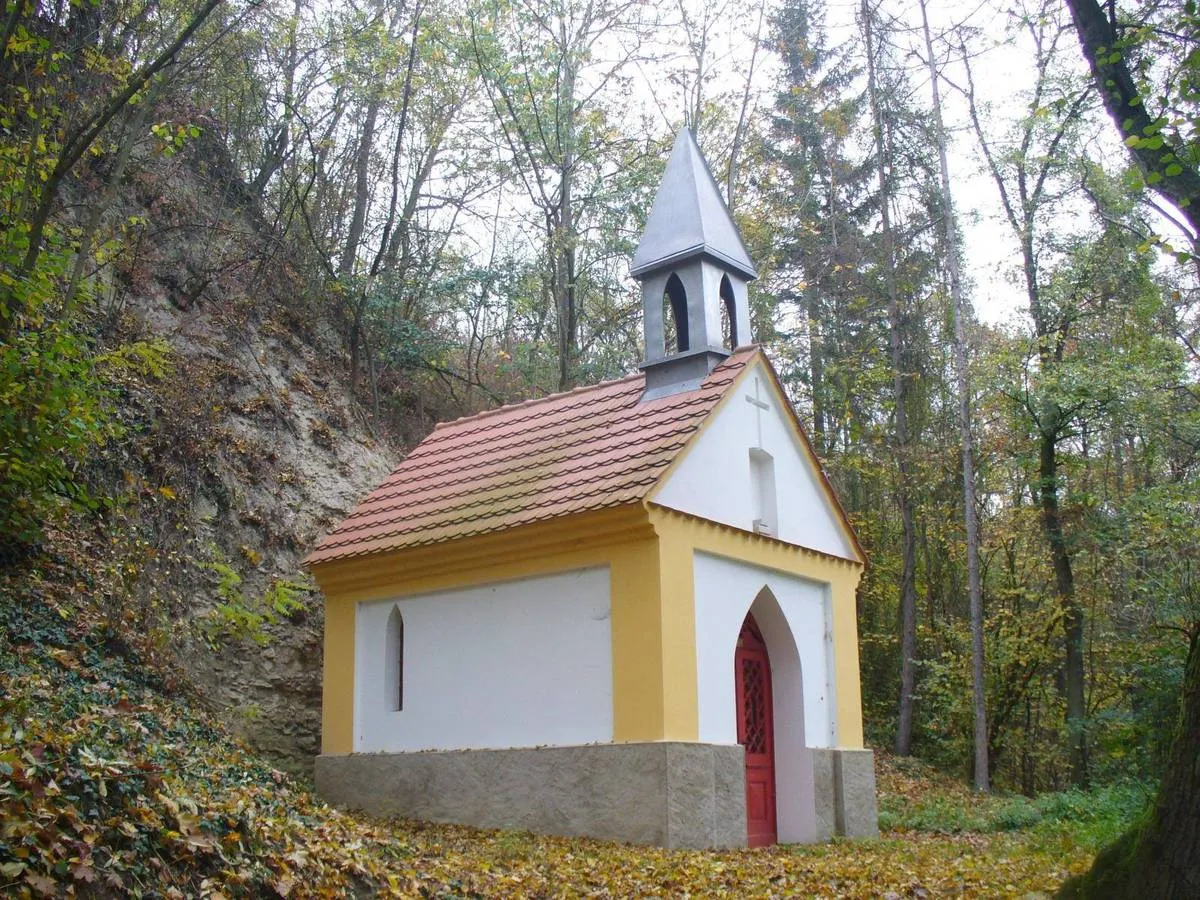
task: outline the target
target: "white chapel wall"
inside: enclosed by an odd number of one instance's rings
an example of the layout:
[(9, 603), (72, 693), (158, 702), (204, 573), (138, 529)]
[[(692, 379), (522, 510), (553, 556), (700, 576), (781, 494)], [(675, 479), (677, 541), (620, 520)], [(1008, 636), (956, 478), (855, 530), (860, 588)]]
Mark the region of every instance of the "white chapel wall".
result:
[[(803, 708), (803, 747), (830, 747), (836, 744), (836, 716), (828, 586), (771, 570), (699, 552), (694, 557), (694, 581), (699, 741), (717, 743), (737, 743), (736, 703), (733, 664), (737, 638), (747, 613), (763, 587), (770, 588), (794, 641), (802, 670), (801, 685), (781, 683), (777, 664), (784, 661), (785, 655), (771, 650), (781, 631), (765, 621), (759, 623), (771, 657), (777, 730), (781, 722), (794, 718), (798, 699)], [(790, 702), (791, 710), (781, 707)]]
[[(657, 504), (745, 530), (752, 530), (756, 515), (755, 488), (751, 480), (751, 447), (770, 455), (773, 460), (778, 539), (844, 558), (855, 556), (818, 477), (785, 417), (788, 413), (778, 408), (779, 399), (770, 385), (770, 376), (756, 363), (744, 376), (736, 393), (729, 397), (654, 498)], [(751, 397), (769, 406), (766, 410), (751, 402)]]
[[(612, 741), (612, 665), (609, 569), (592, 568), (466, 589), (358, 604), (356, 627), (355, 752), (374, 752), (568, 745)], [(403, 710), (393, 710), (387, 678), (387, 621), (394, 607), (400, 609), (404, 628)]]

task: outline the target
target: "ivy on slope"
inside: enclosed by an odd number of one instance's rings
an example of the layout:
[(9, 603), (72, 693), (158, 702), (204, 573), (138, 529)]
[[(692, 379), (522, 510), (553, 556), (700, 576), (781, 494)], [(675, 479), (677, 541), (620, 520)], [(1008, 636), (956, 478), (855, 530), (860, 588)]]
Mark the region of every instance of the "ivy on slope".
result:
[(164, 697), (160, 680), (128, 660), (129, 647), (101, 627), (79, 635), (74, 610), (39, 596), (36, 587), (0, 599), (0, 893), (37, 897), (78, 896), (179, 897), (342, 896), (388, 883), (388, 870), (409, 852), (402, 841), (326, 807), (229, 737), (216, 722), (180, 697)]
[[(691, 852), (407, 822), (382, 822), (335, 812), (228, 735), (179, 685), (185, 682), (165, 669), (138, 660), (153, 651), (136, 636), (110, 626), (90, 608), (67, 571), (53, 577), (0, 577), (0, 894), (27, 897), (235, 898), (240, 897), (856, 897), (1009, 896), (1054, 889), (1069, 873), (1084, 869), (1091, 853), (1067, 835), (896, 832), (876, 841), (743, 851)], [(931, 782), (895, 775), (886, 760), (881, 768), (885, 801), (893, 807), (919, 801)]]

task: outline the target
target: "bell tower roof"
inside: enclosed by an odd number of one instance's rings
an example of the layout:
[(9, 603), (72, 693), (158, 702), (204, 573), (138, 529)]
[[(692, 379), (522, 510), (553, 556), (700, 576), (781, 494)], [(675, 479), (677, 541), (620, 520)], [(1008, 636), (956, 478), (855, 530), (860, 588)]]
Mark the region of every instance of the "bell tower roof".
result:
[(694, 257), (706, 256), (752, 281), (757, 274), (718, 187), (690, 129), (685, 127), (678, 134), (661, 183), (656, 194), (646, 227), (631, 264), (631, 274), (637, 278)]

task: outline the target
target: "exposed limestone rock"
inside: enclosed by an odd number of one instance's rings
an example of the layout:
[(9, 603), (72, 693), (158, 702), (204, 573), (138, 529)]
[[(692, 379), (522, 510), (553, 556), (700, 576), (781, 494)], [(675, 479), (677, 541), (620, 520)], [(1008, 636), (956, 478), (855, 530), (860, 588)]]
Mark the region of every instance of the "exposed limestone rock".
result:
[[(206, 150), (203, 166), (194, 147), (189, 165), (144, 154), (132, 166), (109, 221), (125, 223), (126, 247), (97, 285), (104, 330), (111, 340), (160, 339), (170, 346), (168, 375), (128, 385), (121, 404), (131, 436), (96, 463), (97, 478), (122, 489), (129, 500), (107, 537), (109, 555), (129, 569), (129, 591), (145, 609), (165, 613), (174, 624), (163, 636), (209, 703), (256, 746), (292, 768), (307, 770), (319, 748), (322, 605), (301, 564), (306, 553), (398, 460), (386, 437), (374, 434), (347, 395), (346, 358), (333, 314), (290, 264), (280, 239), (245, 206), (246, 197), (228, 167)], [(269, 591), (283, 581), (283, 601), (272, 611)], [(251, 618), (230, 620), (242, 608)]]

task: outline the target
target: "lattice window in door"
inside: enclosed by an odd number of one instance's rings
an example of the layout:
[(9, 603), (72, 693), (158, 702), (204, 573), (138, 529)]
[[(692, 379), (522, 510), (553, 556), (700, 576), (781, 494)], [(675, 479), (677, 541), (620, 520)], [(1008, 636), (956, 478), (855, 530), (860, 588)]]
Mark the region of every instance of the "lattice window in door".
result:
[(752, 658), (742, 658), (742, 677), (744, 712), (744, 745), (747, 753), (767, 754), (768, 724), (766, 704), (765, 667), (763, 661)]

